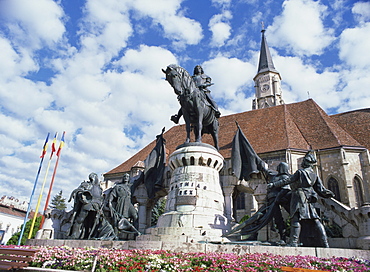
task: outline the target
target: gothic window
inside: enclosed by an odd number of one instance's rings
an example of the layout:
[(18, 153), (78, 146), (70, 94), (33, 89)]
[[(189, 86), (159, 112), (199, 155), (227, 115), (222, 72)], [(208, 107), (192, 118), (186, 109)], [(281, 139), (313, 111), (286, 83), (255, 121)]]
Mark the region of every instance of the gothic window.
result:
[(236, 199), (236, 209), (245, 209), (245, 193), (239, 193), (239, 194)]
[(362, 184), (361, 180), (357, 177), (355, 177), (353, 181), (354, 186), (355, 198), (355, 205), (358, 207), (362, 206), (364, 202), (364, 198), (363, 193)]
[(334, 198), (339, 201), (341, 201), (340, 191), (338, 182), (335, 178), (331, 177), (330, 179), (329, 177), (328, 184), (328, 189), (332, 191), (335, 195), (335, 197)]

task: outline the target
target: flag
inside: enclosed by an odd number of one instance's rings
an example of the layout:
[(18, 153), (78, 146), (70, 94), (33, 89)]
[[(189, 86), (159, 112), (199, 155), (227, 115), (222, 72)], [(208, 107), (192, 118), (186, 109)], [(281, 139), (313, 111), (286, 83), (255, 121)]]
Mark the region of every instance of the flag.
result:
[(59, 158), (61, 150), (62, 149), (64, 145), (64, 140), (65, 142), (64, 138), (65, 134), (65, 131), (64, 131), (61, 138), (60, 144), (58, 150), (56, 154)]
[(56, 132), (53, 140), (51, 148), (52, 150), (52, 155), (56, 150), (56, 145), (57, 137), (58, 133)]
[(240, 180), (244, 180), (247, 181), (251, 179), (251, 174), (255, 173), (256, 174), (260, 172), (265, 163), (262, 161), (256, 153), (246, 137), (237, 123), (236, 122), (238, 129), (233, 139), (232, 146), (232, 151), (231, 160), (233, 172), (236, 177)]
[(161, 134), (156, 136), (156, 145), (154, 148), (145, 160), (144, 181), (145, 186), (147, 190), (148, 196), (152, 200), (155, 196), (156, 192), (162, 189), (163, 178), (165, 167), (166, 158), (165, 143), (166, 142), (163, 135), (165, 128), (163, 128)]
[(47, 153), (48, 141), (48, 140), (50, 133), (48, 133), (43, 147), (42, 153), (40, 157), (40, 158), (44, 158), (45, 154)]

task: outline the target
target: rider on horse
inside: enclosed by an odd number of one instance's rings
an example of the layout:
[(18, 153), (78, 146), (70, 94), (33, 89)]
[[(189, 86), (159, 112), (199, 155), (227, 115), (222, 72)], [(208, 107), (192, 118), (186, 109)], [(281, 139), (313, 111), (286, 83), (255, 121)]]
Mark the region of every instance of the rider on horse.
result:
[[(210, 93), (210, 89), (209, 91), (208, 87), (214, 84), (212, 82), (211, 84), (211, 79), (208, 75), (204, 74), (204, 72), (203, 68), (199, 65), (195, 66), (192, 78), (196, 86), (199, 90), (203, 91), (205, 95), (208, 102), (215, 112), (216, 119), (217, 118), (219, 118), (221, 114), (218, 109), (218, 105), (217, 104), (211, 96)], [(176, 125), (183, 114), (181, 108), (180, 109), (177, 114), (171, 116), (171, 119)]]

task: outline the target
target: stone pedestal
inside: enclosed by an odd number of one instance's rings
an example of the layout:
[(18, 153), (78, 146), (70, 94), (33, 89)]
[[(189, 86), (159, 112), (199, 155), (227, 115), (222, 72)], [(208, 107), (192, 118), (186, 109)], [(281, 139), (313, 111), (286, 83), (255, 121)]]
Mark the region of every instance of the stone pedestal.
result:
[(169, 165), (173, 172), (169, 187), (169, 193), (167, 197), (167, 201), (165, 213), (159, 217), (156, 229), (151, 229), (151, 234), (157, 235), (176, 236), (182, 235), (188, 237), (192, 240), (211, 240), (222, 241), (221, 236), (229, 230), (229, 221), (225, 216), (223, 191), (222, 190), (219, 177), (219, 172), (222, 168), (224, 159), (218, 151), (211, 146), (206, 144), (188, 144), (180, 146), (169, 158)]

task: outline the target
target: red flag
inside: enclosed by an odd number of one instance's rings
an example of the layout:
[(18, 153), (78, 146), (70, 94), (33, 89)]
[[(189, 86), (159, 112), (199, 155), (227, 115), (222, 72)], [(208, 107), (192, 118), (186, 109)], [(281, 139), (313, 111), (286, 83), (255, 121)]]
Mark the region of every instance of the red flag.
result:
[(50, 133), (48, 133), (43, 147), (42, 153), (40, 157), (40, 158), (44, 158), (45, 154), (47, 153), (48, 141), (48, 140)]
[(62, 149), (64, 145), (64, 141), (65, 131), (64, 131), (62, 136), (58, 150), (56, 154), (59, 158), (61, 150)]
[(52, 150), (52, 155), (56, 150), (56, 142), (58, 133), (56, 132), (53, 140), (51, 148)]

